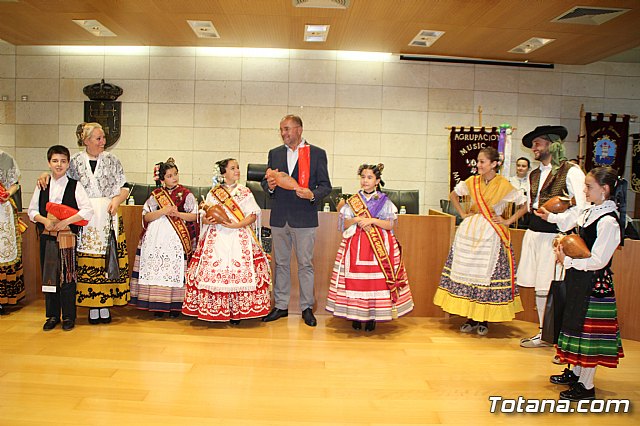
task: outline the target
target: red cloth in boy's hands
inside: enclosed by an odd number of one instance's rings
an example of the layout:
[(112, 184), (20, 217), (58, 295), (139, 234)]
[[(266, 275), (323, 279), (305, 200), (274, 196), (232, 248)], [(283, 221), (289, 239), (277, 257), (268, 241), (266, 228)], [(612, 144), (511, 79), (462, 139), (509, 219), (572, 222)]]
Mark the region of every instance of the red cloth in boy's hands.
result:
[[(78, 213), (79, 211), (71, 207), (61, 204), (51, 202), (47, 202), (46, 206), (46, 210), (58, 219), (63, 220), (71, 217)], [(73, 223), (73, 225), (82, 226), (86, 226), (89, 222), (86, 220), (80, 220), (80, 221)]]

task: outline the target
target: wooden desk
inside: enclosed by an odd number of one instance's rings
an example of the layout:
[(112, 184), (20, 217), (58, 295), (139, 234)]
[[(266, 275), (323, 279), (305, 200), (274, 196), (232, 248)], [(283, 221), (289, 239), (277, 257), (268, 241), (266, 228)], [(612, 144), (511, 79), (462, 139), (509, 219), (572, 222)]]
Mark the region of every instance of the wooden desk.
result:
[[(444, 317), (445, 313), (431, 302), (438, 284), (441, 272), (455, 234), (455, 220), (453, 216), (434, 212), (429, 216), (409, 215), (400, 215), (396, 234), (401, 245), (416, 308), (410, 315), (422, 317)], [(640, 275), (640, 241), (625, 240), (625, 246), (616, 252), (612, 266), (618, 301), (618, 312), (622, 337), (640, 341), (640, 287), (633, 284)], [(320, 314), (325, 312), (327, 294), (335, 256), (341, 240), (341, 233), (337, 230), (338, 214), (334, 212), (320, 212), (314, 255), (316, 312)], [(35, 230), (35, 225), (31, 225), (23, 237), (23, 260), (27, 289), (26, 304), (42, 297), (38, 242)], [(141, 217), (142, 206), (121, 206), (127, 238), (130, 270), (132, 269), (142, 226)], [(521, 288), (520, 292), (525, 311), (516, 315), (517, 319), (532, 322), (538, 322), (533, 289)], [(291, 268), (293, 277), (290, 306), (291, 312), (299, 312), (299, 290), (296, 260), (293, 255)], [(519, 260), (524, 230), (511, 230), (512, 242), (516, 258)], [(268, 225), (270, 211), (266, 209), (263, 213), (263, 224)], [(27, 214), (21, 213), (25, 220)]]

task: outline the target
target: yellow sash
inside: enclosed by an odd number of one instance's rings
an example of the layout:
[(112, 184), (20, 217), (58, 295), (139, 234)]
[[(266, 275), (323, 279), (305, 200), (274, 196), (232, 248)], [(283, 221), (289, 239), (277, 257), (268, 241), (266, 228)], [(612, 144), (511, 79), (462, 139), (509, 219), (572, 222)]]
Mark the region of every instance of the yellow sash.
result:
[[(185, 222), (178, 217), (166, 216), (179, 237), (185, 253), (188, 257), (191, 253), (191, 240), (188, 229)], [(175, 205), (168, 192), (165, 188), (159, 188), (151, 192), (161, 208), (169, 206), (175, 206)]]
[[(396, 272), (393, 267), (393, 263), (390, 258), (385, 246), (380, 230), (377, 226), (370, 226), (368, 231), (362, 229), (369, 240), (375, 257), (385, 277), (386, 283), (390, 291), (391, 298), (394, 303), (397, 299), (399, 294)], [(368, 218), (372, 217), (365, 203), (358, 193), (346, 200), (350, 207), (358, 217)]]
[[(211, 189), (211, 193), (215, 199), (231, 213), (239, 222), (245, 219), (245, 216), (240, 207), (237, 203), (233, 198), (233, 197), (221, 184)], [(248, 227), (248, 229), (259, 247), (262, 247), (257, 237), (252, 228)]]
[(485, 200), (481, 190), (481, 184), (482, 178), (480, 175), (471, 177), (472, 181), (471, 189), (472, 195), (476, 202), (479, 212), (489, 223), (500, 238), (504, 246), (509, 262), (512, 293), (512, 300), (515, 293), (515, 261), (511, 250), (510, 235), (508, 228), (504, 225), (497, 225), (492, 219), (493, 210)]

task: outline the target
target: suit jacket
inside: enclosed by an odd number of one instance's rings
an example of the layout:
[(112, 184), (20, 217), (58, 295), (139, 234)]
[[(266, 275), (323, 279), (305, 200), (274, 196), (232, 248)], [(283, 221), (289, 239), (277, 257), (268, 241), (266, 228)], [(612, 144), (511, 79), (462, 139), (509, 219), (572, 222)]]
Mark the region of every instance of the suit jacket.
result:
[[(287, 224), (293, 228), (309, 228), (318, 226), (318, 216), (317, 203), (321, 203), (324, 197), (330, 193), (332, 188), (328, 173), (326, 152), (322, 149), (310, 144), (310, 166), (309, 189), (314, 193), (315, 202), (297, 197), (295, 191), (286, 190), (277, 186), (270, 196), (273, 200), (270, 218), (270, 226), (283, 227)], [(293, 171), (288, 171), (287, 156), (287, 148), (284, 144), (269, 151), (268, 158), (268, 168), (275, 169), (285, 172), (297, 180), (298, 176), (298, 167), (297, 162)], [(266, 178), (261, 183), (264, 190), (269, 193)]]

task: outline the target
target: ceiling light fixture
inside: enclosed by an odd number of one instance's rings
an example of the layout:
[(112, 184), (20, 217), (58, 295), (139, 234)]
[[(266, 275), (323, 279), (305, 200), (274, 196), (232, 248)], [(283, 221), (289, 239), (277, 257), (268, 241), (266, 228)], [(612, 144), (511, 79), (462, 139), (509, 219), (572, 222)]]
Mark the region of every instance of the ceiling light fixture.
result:
[(72, 21), (93, 35), (97, 37), (113, 37), (117, 36), (117, 35), (100, 22), (96, 20), (74, 20)]
[(211, 21), (203, 21), (187, 20), (187, 22), (191, 28), (198, 38), (219, 39), (220, 36), (215, 27)]
[(544, 46), (556, 40), (554, 39), (549, 39), (537, 37), (533, 37), (508, 51), (511, 53), (527, 54)]
[(421, 30), (411, 41), (408, 46), (421, 47), (429, 47), (437, 41), (441, 36), (445, 34), (445, 31), (425, 30)]
[(292, 6), (300, 8), (320, 8), (343, 9), (348, 9), (351, 0), (292, 0)]
[(305, 42), (326, 42), (330, 25), (305, 25), (304, 38)]

